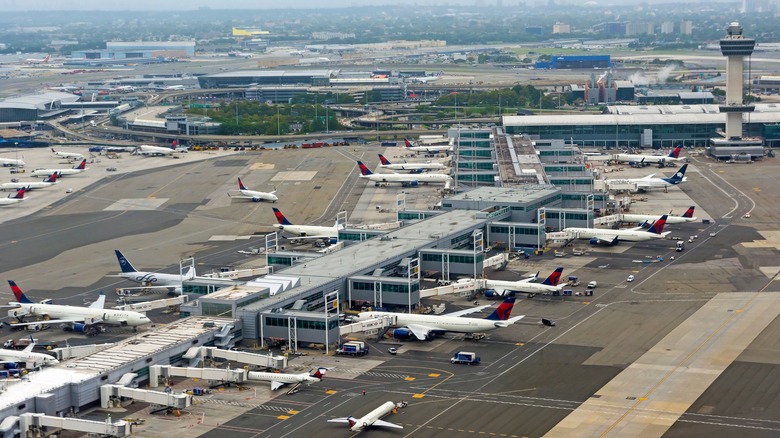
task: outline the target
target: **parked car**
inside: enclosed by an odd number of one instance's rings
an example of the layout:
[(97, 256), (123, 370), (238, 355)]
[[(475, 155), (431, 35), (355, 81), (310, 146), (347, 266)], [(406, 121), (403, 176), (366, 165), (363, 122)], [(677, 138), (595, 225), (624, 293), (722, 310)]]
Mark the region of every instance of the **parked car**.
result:
[(392, 355), (396, 355), (397, 353), (398, 352), (396, 347), (392, 347), (388, 348), (388, 353)]
[(635, 278), (635, 276), (634, 275), (630, 275), (628, 276), (626, 281), (629, 282), (633, 282)]

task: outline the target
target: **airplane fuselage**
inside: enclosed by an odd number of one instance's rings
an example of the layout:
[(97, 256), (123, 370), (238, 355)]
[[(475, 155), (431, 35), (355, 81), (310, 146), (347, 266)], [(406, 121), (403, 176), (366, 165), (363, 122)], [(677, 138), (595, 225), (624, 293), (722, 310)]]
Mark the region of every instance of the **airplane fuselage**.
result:
[(396, 321), (393, 325), (399, 327), (403, 327), (407, 325), (423, 325), (437, 331), (444, 332), (467, 333), (475, 333), (487, 330), (491, 330), (500, 326), (495, 323), (500, 321), (476, 318), (456, 317), (441, 315), (424, 315), (386, 312), (375, 312), (361, 312), (356, 320), (363, 321), (370, 319), (386, 317), (395, 317)]
[(101, 323), (113, 325), (141, 326), (151, 322), (147, 316), (137, 312), (116, 310), (112, 309), (94, 308), (72, 306), (51, 304), (43, 304), (9, 303), (18, 307), (8, 311), (9, 317), (18, 317), (30, 315), (42, 317), (47, 316), (52, 320), (74, 318), (82, 318), (85, 320), (97, 320)]
[(355, 432), (361, 431), (363, 429), (372, 425), (378, 420), (390, 413), (395, 409), (396, 405), (393, 401), (387, 401), (361, 418), (354, 419), (355, 425), (350, 428), (350, 431)]
[(42, 182), (30, 182), (6, 183), (0, 184), (0, 190), (15, 190), (23, 188), (28, 191), (34, 189), (40, 189), (44, 188), (49, 187), (56, 183), (50, 182)]
[(621, 241), (637, 242), (646, 241), (657, 239), (664, 239), (669, 232), (658, 234), (642, 230), (617, 230), (590, 228), (567, 228), (562, 230), (576, 236), (576, 238), (589, 240), (595, 237), (605, 241), (611, 241), (616, 237)]
[(25, 162), (23, 160), (13, 159), (0, 158), (0, 165), (8, 167), (8, 166), (17, 167), (23, 167), (25, 166)]
[(642, 162), (646, 164), (656, 164), (661, 163), (682, 161), (682, 158), (677, 158), (671, 157), (664, 155), (652, 155), (630, 154), (615, 154), (613, 157), (614, 160), (620, 162)]
[(274, 224), (274, 227), (286, 233), (301, 237), (311, 237), (332, 238), (338, 238), (338, 230), (334, 227), (329, 227), (305, 225), (292, 225)]
[(76, 175), (84, 171), (81, 169), (66, 168), (68, 169), (37, 169), (32, 172), (30, 176), (37, 177), (47, 177), (56, 172), (59, 176), (70, 175)]
[(314, 377), (306, 373), (295, 374), (266, 372), (248, 372), (247, 377), (249, 380), (253, 380), (286, 383), (304, 383), (308, 384), (320, 382), (321, 378)]
[(258, 200), (262, 200), (274, 202), (278, 200), (278, 198), (275, 194), (268, 192), (263, 192), (251, 190), (238, 190), (242, 195), (252, 199), (253, 201)]
[[(652, 215), (630, 214), (623, 214), (619, 216), (621, 216), (622, 222), (629, 223), (641, 223), (645, 222), (652, 223), (659, 219), (660, 215)], [(698, 219), (696, 217), (690, 218), (679, 216), (667, 216), (666, 224), (678, 224), (692, 222)]]
[(547, 285), (539, 283), (533, 283), (526, 281), (511, 281), (489, 280), (485, 280), (485, 289), (500, 289), (506, 291), (515, 291), (525, 293), (533, 293), (544, 294), (562, 290), (563, 285), (555, 286)]
[(117, 275), (123, 278), (137, 283), (158, 286), (181, 286), (182, 281), (187, 278), (177, 274), (171, 274), (152, 272), (139, 271), (135, 272), (123, 272)]
[(392, 164), (380, 165), (380, 168), (384, 169), (395, 170), (413, 171), (424, 170), (444, 170), (447, 168), (444, 164), (438, 163), (394, 163)]
[(395, 183), (409, 184), (412, 183), (447, 183), (452, 179), (449, 175), (432, 173), (433, 174), (422, 174), (418, 175), (393, 173), (383, 174), (372, 173), (371, 175), (361, 175), (361, 178), (367, 179), (374, 182)]
[(13, 362), (40, 365), (55, 365), (59, 363), (57, 359), (50, 355), (43, 353), (39, 353), (6, 349), (0, 349), (0, 361)]

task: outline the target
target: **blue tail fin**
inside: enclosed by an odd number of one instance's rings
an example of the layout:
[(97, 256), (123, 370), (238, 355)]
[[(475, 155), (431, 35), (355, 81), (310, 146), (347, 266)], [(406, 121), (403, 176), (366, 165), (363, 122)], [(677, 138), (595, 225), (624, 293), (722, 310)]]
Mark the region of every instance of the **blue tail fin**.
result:
[(127, 273), (138, 272), (132, 265), (129, 261), (119, 250), (115, 250), (116, 255), (122, 272)]
[(516, 298), (515, 296), (510, 296), (503, 301), (495, 310), (494, 312), (489, 315), (486, 319), (491, 320), (497, 320), (504, 321), (509, 319), (513, 306), (515, 302)]
[(279, 209), (275, 208), (272, 208), (274, 214), (277, 219), (278, 223), (282, 225), (294, 225), (290, 222), (289, 222)]
[(685, 173), (687, 169), (688, 164), (686, 162), (672, 177), (668, 178), (663, 178), (663, 180), (669, 183), (674, 185), (683, 182)]
[(656, 221), (655, 222), (652, 227), (647, 230), (648, 232), (656, 234), (662, 234), (668, 215), (663, 215), (661, 218)]
[(564, 268), (563, 267), (559, 267), (554, 271), (553, 271), (547, 279), (543, 282), (541, 284), (553, 286), (558, 286), (561, 276), (562, 272)]

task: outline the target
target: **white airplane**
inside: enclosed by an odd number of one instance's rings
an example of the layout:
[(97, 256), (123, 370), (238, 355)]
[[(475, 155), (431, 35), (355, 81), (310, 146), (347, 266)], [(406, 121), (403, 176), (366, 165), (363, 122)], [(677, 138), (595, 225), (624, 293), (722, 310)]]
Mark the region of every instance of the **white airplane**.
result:
[[(10, 326), (17, 327), (35, 325), (61, 323), (69, 324), (74, 331), (88, 333), (95, 326), (105, 325), (126, 326), (135, 327), (151, 323), (150, 319), (142, 313), (104, 308), (105, 300), (105, 295), (101, 293), (98, 299), (88, 307), (50, 304), (50, 299), (35, 303), (30, 300), (12, 280), (8, 282), (17, 301), (8, 304), (15, 308), (8, 311), (8, 316), (21, 321)], [(34, 322), (24, 322), (25, 316), (34, 316), (46, 320)]]
[(249, 372), (247, 376), (249, 380), (267, 381), (271, 383), (271, 389), (274, 391), (287, 384), (294, 383), (303, 383), (308, 385), (315, 383), (320, 382), (326, 373), (326, 368), (319, 368), (310, 373), (291, 374), (287, 373), (261, 372)]
[(24, 167), (26, 163), (22, 160), (18, 159), (0, 158), (0, 164), (4, 167)]
[(0, 184), (0, 190), (4, 191), (10, 189), (15, 190), (24, 189), (27, 191), (49, 187), (57, 183), (57, 173), (52, 173), (50, 176), (42, 181), (28, 182), (14, 182), (4, 183)]
[(50, 55), (45, 56), (47, 57), (41, 58), (29, 58), (24, 61), (25, 64), (35, 65), (36, 64), (43, 64), (48, 63), (50, 59)]
[(543, 283), (533, 283), (530, 278), (517, 281), (485, 280), (485, 290), (484, 295), (486, 298), (505, 297), (515, 292), (526, 293), (532, 296), (538, 294), (550, 294), (563, 289), (564, 285), (559, 283), (564, 267), (557, 267)]
[(653, 188), (665, 188), (671, 185), (677, 185), (687, 181), (687, 178), (684, 176), (687, 169), (688, 164), (684, 164), (672, 177), (667, 178), (655, 177), (655, 174), (651, 174), (641, 178), (628, 179), (608, 180), (606, 184), (615, 183), (622, 183), (635, 184), (638, 191), (639, 190), (647, 190)]
[(427, 315), (370, 311), (361, 313), (352, 317), (354, 322), (365, 321), (385, 317), (395, 318), (397, 328), (392, 333), (396, 339), (409, 339), (413, 337), (419, 340), (430, 340), (437, 335), (447, 332), (462, 333), (474, 333), (506, 327), (522, 319), (525, 315), (509, 318), (516, 299), (513, 295), (505, 299), (486, 319), (472, 318), (462, 318), (463, 315), (479, 311), (490, 306), (480, 306), (459, 311), (444, 315)]
[(74, 175), (83, 172), (86, 168), (86, 159), (84, 159), (79, 164), (67, 169), (35, 169), (31, 174), (32, 177), (48, 177), (53, 173), (57, 173), (59, 177), (66, 175)]
[(61, 151), (57, 151), (53, 148), (51, 148), (52, 152), (57, 156), (61, 158), (65, 158), (69, 160), (84, 160), (85, 158), (82, 154), (78, 153), (67, 152)]
[(664, 238), (671, 232), (663, 232), (663, 229), (669, 215), (663, 215), (647, 230), (637, 229), (616, 229), (582, 228), (571, 227), (563, 230), (575, 238), (582, 239), (589, 239), (591, 244), (596, 244), (603, 243), (611, 245), (617, 244), (619, 241), (638, 242)]
[[(622, 222), (629, 223), (646, 223), (651, 224), (660, 216), (654, 215), (630, 214), (624, 214), (620, 215)], [(691, 206), (682, 216), (677, 216), (667, 215), (666, 224), (676, 224), (692, 222), (697, 220), (697, 218), (693, 216), (694, 212), (695, 206)]]
[(232, 57), (250, 58), (254, 57), (252, 53), (248, 53), (236, 51), (230, 51), (227, 56)]
[(0, 206), (4, 206), (16, 204), (21, 203), (24, 199), (25, 189), (21, 188), (14, 194), (10, 195), (6, 198), (0, 198)]
[(418, 153), (422, 152), (427, 153), (436, 153), (445, 152), (447, 153), (452, 152), (453, 148), (452, 146), (447, 144), (437, 145), (414, 145), (407, 139), (404, 140), (407, 151), (408, 150), (413, 151)]
[(186, 90), (186, 87), (183, 85), (174, 85), (170, 86), (167, 86), (162, 89), (164, 91), (177, 91)]
[(0, 349), (0, 365), (8, 364), (14, 366), (17, 364), (24, 364), (25, 368), (30, 369), (34, 369), (43, 366), (50, 366), (58, 364), (60, 362), (54, 357), (45, 353), (38, 353), (32, 351), (35, 345), (35, 340), (30, 336), (31, 343), (21, 351), (10, 349)]
[(119, 250), (115, 250), (115, 254), (118, 260), (122, 272), (115, 276), (126, 279), (134, 282), (139, 283), (143, 286), (175, 288), (180, 290), (183, 280), (192, 280), (195, 276), (195, 271), (192, 266), (184, 275), (153, 272), (141, 271), (136, 270), (127, 258)]
[(140, 145), (131, 153), (134, 155), (161, 156), (170, 155), (174, 154), (176, 146), (174, 144), (171, 148), (167, 147), (164, 147), (148, 145)]
[(416, 174), (417, 175), (409, 174), (390, 173), (384, 174), (374, 173), (370, 171), (366, 165), (360, 161), (357, 161), (361, 174), (360, 178), (366, 179), (373, 182), (377, 185), (380, 183), (400, 183), (403, 187), (417, 186), (421, 183), (449, 183), (452, 179), (449, 175), (438, 173)]
[(435, 162), (415, 162), (409, 163), (405, 161), (402, 163), (392, 163), (383, 155), (379, 153), (380, 163), (380, 168), (394, 170), (404, 170), (409, 171), (412, 173), (421, 173), (430, 170), (443, 170), (447, 169), (447, 166), (441, 163)]
[(296, 239), (321, 239), (328, 240), (332, 243), (336, 243), (338, 238), (338, 231), (343, 229), (343, 224), (336, 223), (333, 227), (304, 225), (295, 225), (288, 221), (281, 211), (277, 208), (273, 208), (274, 215), (276, 216), (278, 223), (273, 225), (280, 231), (294, 235)]
[(240, 177), (238, 179), (238, 190), (232, 190), (227, 192), (228, 196), (232, 198), (249, 199), (254, 202), (267, 201), (276, 202), (279, 198), (275, 195), (276, 189), (271, 192), (265, 192), (250, 190), (244, 185)]
[(360, 418), (356, 418), (351, 416), (342, 418), (335, 418), (326, 421), (334, 423), (348, 423), (351, 432), (359, 432), (370, 427), (386, 427), (402, 429), (404, 428), (400, 425), (381, 420), (381, 418), (393, 412), (397, 412), (398, 408), (406, 406), (405, 401), (397, 404), (391, 401), (387, 401), (377, 408)]
[(632, 154), (628, 154), (622, 153), (613, 155), (612, 159), (617, 162), (625, 162), (633, 165), (638, 164), (662, 164), (666, 162), (675, 162), (685, 160), (679, 156), (683, 146), (678, 146), (667, 155), (654, 155)]

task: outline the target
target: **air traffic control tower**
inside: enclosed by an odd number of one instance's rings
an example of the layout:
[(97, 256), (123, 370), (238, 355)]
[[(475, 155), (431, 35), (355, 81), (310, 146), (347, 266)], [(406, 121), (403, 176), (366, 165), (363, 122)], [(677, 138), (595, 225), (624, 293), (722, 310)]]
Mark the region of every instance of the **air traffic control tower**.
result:
[(726, 129), (725, 138), (717, 138), (711, 139), (710, 153), (717, 158), (736, 158), (741, 155), (743, 159), (752, 158), (763, 156), (762, 139), (752, 138), (746, 138), (743, 134), (743, 114), (753, 112), (754, 105), (743, 102), (744, 66), (744, 58), (751, 56), (755, 46), (755, 40), (742, 36), (743, 28), (738, 22), (733, 22), (727, 27), (727, 36), (719, 41), (722, 54), (727, 57), (726, 83), (726, 103), (719, 106), (719, 112), (726, 115)]

